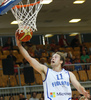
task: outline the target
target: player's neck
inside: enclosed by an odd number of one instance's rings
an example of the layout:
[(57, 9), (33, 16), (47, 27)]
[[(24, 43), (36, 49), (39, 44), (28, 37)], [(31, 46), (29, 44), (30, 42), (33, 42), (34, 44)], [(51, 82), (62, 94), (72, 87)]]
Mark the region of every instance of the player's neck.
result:
[(53, 67), (53, 70), (57, 72), (63, 71), (62, 70), (62, 68), (60, 67)]

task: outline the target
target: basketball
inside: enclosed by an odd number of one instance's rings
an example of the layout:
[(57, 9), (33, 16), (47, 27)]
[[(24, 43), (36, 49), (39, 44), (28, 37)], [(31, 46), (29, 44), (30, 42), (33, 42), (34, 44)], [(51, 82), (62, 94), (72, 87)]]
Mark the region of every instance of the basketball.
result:
[(27, 42), (28, 41), (32, 38), (33, 32), (32, 33), (31, 29), (24, 29), (20, 31), (19, 28), (17, 32), (18, 34), (18, 39), (23, 42)]

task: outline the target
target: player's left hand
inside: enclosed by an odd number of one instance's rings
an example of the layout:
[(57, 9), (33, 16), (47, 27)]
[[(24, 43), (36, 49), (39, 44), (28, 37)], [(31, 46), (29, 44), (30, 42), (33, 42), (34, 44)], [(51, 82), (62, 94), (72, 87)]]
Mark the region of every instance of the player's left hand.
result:
[[(88, 93), (86, 90), (83, 90), (83, 95), (87, 98), (91, 98), (90, 97), (89, 91)], [(89, 99), (85, 99), (87, 100)]]

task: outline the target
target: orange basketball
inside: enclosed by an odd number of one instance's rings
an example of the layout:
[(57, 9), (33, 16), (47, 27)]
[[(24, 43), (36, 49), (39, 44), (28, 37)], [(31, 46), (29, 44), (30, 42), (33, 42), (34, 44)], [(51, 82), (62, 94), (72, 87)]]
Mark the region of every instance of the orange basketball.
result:
[(17, 33), (18, 31), (18, 39), (23, 42), (27, 42), (28, 41), (32, 38), (33, 32), (32, 33), (31, 29), (26, 29), (19, 31), (18, 29)]

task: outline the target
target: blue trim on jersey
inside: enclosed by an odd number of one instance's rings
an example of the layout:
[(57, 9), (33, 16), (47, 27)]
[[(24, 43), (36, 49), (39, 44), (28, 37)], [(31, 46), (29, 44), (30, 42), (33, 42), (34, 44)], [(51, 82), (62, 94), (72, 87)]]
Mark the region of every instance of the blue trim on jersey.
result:
[(48, 95), (48, 87), (46, 82), (46, 88), (47, 92), (46, 90), (47, 94), (47, 98), (51, 100), (52, 100)]
[(63, 68), (64, 72), (68, 73), (68, 71), (64, 69)]
[(70, 75), (68, 70), (69, 80), (70, 82)]
[(47, 71), (46, 76), (44, 81), (43, 79), (43, 82), (46, 81), (49, 69), (50, 68), (47, 68)]
[(68, 73), (69, 79), (70, 82), (70, 76), (69, 71), (68, 71), (64, 69), (65, 72)]
[(23, 0), (8, 0), (7, 2), (0, 6), (0, 15), (3, 15), (4, 14), (17, 4), (21, 1)]
[(72, 97), (68, 99), (68, 100), (72, 100)]

